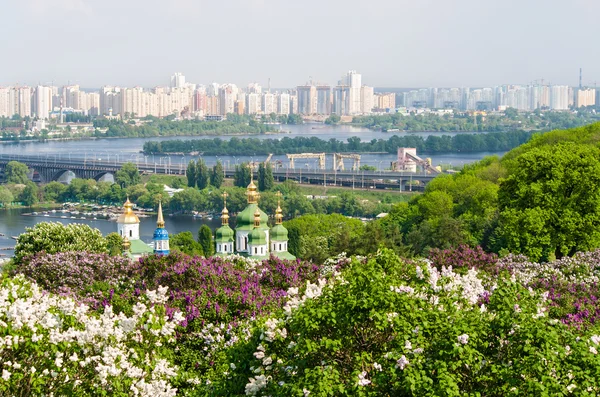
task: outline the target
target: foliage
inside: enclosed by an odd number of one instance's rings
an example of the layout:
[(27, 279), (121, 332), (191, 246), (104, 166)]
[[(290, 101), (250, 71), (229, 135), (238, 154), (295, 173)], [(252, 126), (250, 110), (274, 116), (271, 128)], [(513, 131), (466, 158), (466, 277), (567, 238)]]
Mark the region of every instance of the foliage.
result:
[(208, 187), (210, 180), (210, 172), (208, 168), (203, 159), (198, 159), (196, 165), (196, 182), (199, 189), (204, 189)]
[(27, 258), (18, 268), (13, 270), (13, 275), (22, 274), (34, 280), (44, 290), (63, 293), (72, 292), (84, 297), (86, 292), (93, 291), (95, 283), (106, 283), (116, 285), (126, 282), (137, 265), (132, 264), (129, 259), (121, 256), (113, 256), (103, 253), (94, 253), (81, 251), (50, 253), (41, 252)]
[(181, 252), (188, 255), (193, 255), (204, 256), (204, 251), (202, 245), (194, 239), (194, 237), (191, 232), (187, 231), (171, 235), (169, 239), (170, 246), (171, 250)]
[(598, 149), (569, 142), (565, 142), (552, 146), (534, 148), (514, 159), (515, 163), (510, 175), (500, 184), (499, 197), (500, 218), (497, 233), (500, 240), (500, 246), (509, 250), (513, 253), (522, 253), (534, 260), (560, 258), (566, 255), (572, 256), (578, 251), (586, 251), (600, 246), (600, 154)]
[(250, 184), (252, 177), (250, 167), (247, 163), (243, 163), (243, 164), (235, 166), (234, 181), (234, 186), (245, 188)]
[(26, 228), (26, 231), (19, 236), (15, 248), (15, 260), (17, 264), (23, 263), (24, 258), (28, 256), (43, 252), (50, 254), (62, 252), (79, 251), (85, 251), (97, 253), (107, 253), (107, 242), (98, 229), (94, 229), (85, 224), (72, 224), (64, 225), (58, 222), (42, 222), (37, 224), (32, 228)]
[(121, 168), (115, 175), (115, 182), (120, 186), (125, 188), (130, 186), (135, 185), (140, 183), (141, 179), (138, 168), (134, 163), (129, 162), (123, 164)]
[(5, 178), (6, 183), (22, 184), (26, 184), (29, 180), (28, 176), (29, 170), (26, 164), (15, 161), (9, 161), (6, 165), (4, 172)]
[(3, 186), (1, 187), (0, 188), (0, 202), (4, 208), (8, 206), (14, 201), (14, 197), (10, 190)]
[(20, 196), (19, 195), (19, 200), (24, 204), (22, 205), (31, 206), (38, 202), (38, 189), (36, 185), (32, 182), (28, 181)]
[(383, 152), (395, 154), (398, 147), (415, 147), (419, 153), (455, 153), (510, 150), (528, 141), (534, 133), (530, 131), (512, 131), (481, 134), (459, 134), (454, 136), (444, 135), (430, 135), (426, 138), (414, 135), (393, 135), (388, 139), (374, 139), (364, 143), (357, 137), (348, 138), (347, 142), (335, 139), (323, 140), (316, 137), (285, 137), (278, 139), (239, 138), (235, 137), (225, 140), (217, 138), (213, 139), (183, 140), (149, 141), (144, 144), (144, 152), (150, 154), (202, 152), (206, 155), (216, 156), (225, 155), (237, 156), (252, 153), (258, 155), (317, 152)]
[(227, 120), (221, 121), (187, 120), (177, 120), (177, 121), (149, 116), (144, 119), (142, 123), (134, 125), (118, 120), (114, 120), (102, 118), (96, 118), (93, 123), (96, 130), (96, 136), (101, 137), (147, 137), (170, 136), (190, 136), (207, 135), (264, 133), (266, 132), (275, 131), (275, 127), (261, 123), (256, 122), (248, 116), (238, 116), (237, 118), (232, 115), (228, 115)]
[(592, 333), (583, 334), (548, 317), (550, 303), (543, 292), (530, 291), (517, 281), (501, 276), (488, 285), (474, 269), (462, 276), (445, 267), (440, 271), (424, 262), (407, 262), (384, 250), (378, 256), (366, 261), (354, 260), (338, 273), (301, 288), (290, 288), (284, 311), (257, 321), (259, 328), (248, 337), (228, 348), (198, 385), (196, 393), (202, 395), (274, 395), (283, 396), (310, 395), (476, 395), (500, 396), (513, 395), (565, 395), (575, 390), (584, 395), (597, 394), (599, 386), (600, 364), (597, 352), (600, 337)]
[(187, 181), (187, 186), (192, 188), (196, 187), (197, 180), (196, 169), (196, 163), (194, 160), (190, 160), (186, 172)]
[(205, 256), (208, 257), (214, 255), (215, 251), (212, 233), (210, 227), (206, 225), (202, 225), (198, 232), (198, 242), (202, 247)]
[(118, 256), (122, 255), (124, 251), (123, 248), (123, 239), (118, 233), (114, 232), (113, 233), (109, 233), (106, 237), (108, 253), (112, 256)]
[(210, 176), (210, 184), (217, 189), (219, 189), (222, 185), (225, 177), (224, 174), (224, 169), (222, 164), (221, 161), (218, 161), (215, 166), (214, 165)]
[(38, 286), (25, 280), (23, 276), (3, 279), (0, 285), (0, 321), (4, 325), (1, 349), (3, 366), (0, 393), (4, 395), (105, 395), (123, 396), (132, 394), (151, 397), (174, 396), (176, 391), (169, 382), (177, 370), (168, 361), (168, 351), (162, 345), (172, 339), (176, 326), (182, 319), (180, 311), (168, 318), (163, 304), (166, 300), (166, 288), (148, 292), (136, 299), (137, 303), (131, 315), (115, 314), (110, 306), (106, 306), (101, 316), (88, 310), (87, 306), (78, 304), (72, 298), (42, 293)]
[(258, 190), (263, 191), (271, 190), (274, 185), (274, 179), (272, 171), (272, 165), (269, 163), (265, 164), (260, 162), (258, 170)]

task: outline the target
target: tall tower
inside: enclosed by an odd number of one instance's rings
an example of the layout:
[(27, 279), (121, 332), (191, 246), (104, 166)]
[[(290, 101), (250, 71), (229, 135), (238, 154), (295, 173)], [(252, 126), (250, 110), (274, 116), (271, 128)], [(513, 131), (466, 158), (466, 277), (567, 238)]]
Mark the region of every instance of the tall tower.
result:
[(216, 230), (215, 234), (216, 254), (220, 256), (233, 254), (234, 246), (234, 231), (230, 228), (229, 223), (229, 214), (228, 210), (226, 206), (226, 199), (228, 195), (225, 191), (223, 194), (224, 205), (221, 218), (222, 222), (222, 226)]
[(252, 258), (260, 259), (268, 257), (269, 254), (268, 249), (268, 245), (267, 236), (265, 232), (261, 227), (261, 214), (257, 206), (254, 215), (254, 226), (248, 237), (248, 256)]
[(278, 200), (278, 205), (275, 216), (275, 226), (271, 229), (270, 236), (270, 248), (271, 254), (281, 259), (293, 260), (297, 258), (288, 252), (288, 230), (282, 225), (283, 219), (282, 211), (280, 204), (281, 192), (277, 192)]
[(134, 214), (132, 209), (134, 205), (129, 201), (128, 197), (127, 200), (124, 204), (124, 213), (119, 216), (117, 220), (117, 226), (119, 235), (123, 238), (127, 237), (129, 241), (134, 240), (139, 240), (140, 238), (139, 227), (140, 221), (138, 217)]
[(162, 204), (159, 200), (158, 216), (157, 221), (157, 227), (154, 232), (153, 241), (154, 253), (160, 255), (167, 255), (170, 253), (169, 242), (169, 237), (168, 232), (165, 228), (165, 224), (162, 211)]

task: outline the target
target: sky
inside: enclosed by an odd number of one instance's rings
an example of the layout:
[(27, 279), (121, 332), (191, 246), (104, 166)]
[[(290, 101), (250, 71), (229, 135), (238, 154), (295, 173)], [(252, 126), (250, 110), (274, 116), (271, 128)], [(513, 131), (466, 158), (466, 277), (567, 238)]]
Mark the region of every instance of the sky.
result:
[(379, 87), (477, 87), (504, 84), (526, 84), (535, 80), (558, 84), (578, 85), (579, 67), (583, 68), (585, 85), (600, 81), (600, 53), (595, 46), (600, 33), (600, 0), (203, 0), (0, 0), (1, 19), (0, 32), (0, 85), (25, 84), (78, 84), (86, 89), (109, 85), (152, 87), (167, 84), (173, 72), (181, 72), (192, 83), (229, 82), (244, 86), (253, 81), (266, 86), (270, 77), (272, 87), (283, 88), (304, 84), (312, 77), (313, 81), (335, 84), (347, 70), (356, 70), (363, 75), (363, 84)]

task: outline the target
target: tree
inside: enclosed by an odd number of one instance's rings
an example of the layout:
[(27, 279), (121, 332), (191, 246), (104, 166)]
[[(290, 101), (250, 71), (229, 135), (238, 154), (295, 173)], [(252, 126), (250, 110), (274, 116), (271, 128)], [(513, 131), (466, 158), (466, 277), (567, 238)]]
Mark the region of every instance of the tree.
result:
[(108, 253), (112, 256), (118, 256), (123, 254), (123, 239), (117, 232), (112, 232), (106, 236), (107, 246)]
[(211, 229), (206, 225), (202, 225), (198, 232), (198, 242), (202, 247), (204, 254), (204, 256), (209, 257), (213, 255), (215, 251), (214, 246), (213, 237)]
[(515, 158), (510, 166), (512, 172), (507, 179), (501, 182), (498, 197), (500, 216), (497, 232), (498, 248), (504, 248), (514, 253), (523, 253), (533, 260), (550, 260), (572, 255), (579, 251), (588, 251), (600, 246), (600, 159), (600, 152), (597, 148), (569, 142), (535, 148)]
[(365, 164), (360, 167), (360, 170), (367, 171), (377, 171), (377, 167)]
[(137, 166), (133, 163), (127, 161), (115, 175), (115, 180), (118, 185), (122, 187), (127, 187), (133, 185), (139, 184), (141, 182), (141, 178)]
[(14, 252), (16, 263), (21, 263), (25, 257), (38, 253), (43, 251), (50, 254), (61, 252), (82, 251), (101, 253), (107, 253), (107, 242), (100, 231), (84, 224), (72, 224), (64, 225), (58, 222), (40, 222), (32, 228), (27, 228), (25, 232), (18, 237)]
[(272, 166), (269, 162), (265, 166), (264, 176), (263, 181), (263, 187), (261, 190), (265, 191), (270, 190), (273, 188), (274, 184), (274, 179), (273, 175)]
[(36, 185), (32, 182), (28, 182), (25, 188), (21, 194), (19, 199), (23, 204), (30, 207), (34, 204), (38, 202), (38, 189)]
[(221, 161), (218, 161), (216, 165), (213, 168), (211, 175), (211, 185), (218, 189), (222, 186), (224, 179), (224, 170)]
[(234, 178), (234, 186), (245, 188), (250, 184), (251, 178), (250, 166), (246, 163), (240, 165), (236, 165), (235, 169)]
[(197, 185), (199, 189), (204, 189), (208, 187), (210, 179), (210, 172), (203, 159), (198, 159), (196, 166), (196, 175)]
[(325, 121), (325, 124), (337, 124), (339, 123), (341, 119), (339, 115), (335, 114), (331, 114)]
[(44, 186), (43, 190), (44, 194), (44, 198), (46, 201), (55, 202), (59, 201), (67, 190), (67, 186), (59, 182), (53, 181)]
[(26, 164), (15, 161), (9, 161), (5, 168), (5, 179), (6, 183), (25, 184), (29, 181), (28, 174), (29, 170)]
[(196, 178), (197, 180), (196, 171), (196, 165), (195, 161), (191, 160), (189, 161), (186, 172), (187, 182), (187, 186), (192, 188), (196, 187)]
[(170, 238), (170, 246), (172, 250), (179, 251), (191, 256), (204, 256), (202, 245), (195, 240), (191, 232), (187, 231), (172, 235)]
[(2, 203), (2, 206), (5, 207), (9, 206), (14, 200), (14, 197), (10, 190), (5, 187), (0, 187), (0, 203)]

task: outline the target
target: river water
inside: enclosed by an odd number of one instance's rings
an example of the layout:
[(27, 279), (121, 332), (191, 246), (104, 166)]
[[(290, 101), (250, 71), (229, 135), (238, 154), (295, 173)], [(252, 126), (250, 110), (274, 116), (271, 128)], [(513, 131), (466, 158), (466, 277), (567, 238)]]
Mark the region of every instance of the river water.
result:
[[(214, 135), (191, 137), (116, 138), (103, 139), (20, 143), (6, 143), (0, 145), (0, 153), (20, 155), (37, 155), (50, 161), (56, 159), (79, 158), (96, 159), (104, 161), (131, 161), (141, 163), (163, 165), (170, 160), (172, 166), (179, 164), (184, 169), (192, 156), (156, 156), (145, 156), (140, 153), (145, 142), (155, 140), (186, 139), (215, 139)], [(0, 248), (14, 247), (15, 241), (10, 236), (17, 236), (36, 223), (46, 221), (58, 221), (64, 223), (85, 223), (100, 230), (104, 235), (117, 230), (115, 221), (104, 220), (59, 218), (61, 214), (40, 214), (36, 216), (25, 216), (21, 213), (28, 213), (32, 210), (12, 209), (14, 210), (0, 210), (0, 232), (6, 236), (0, 236)], [(328, 126), (320, 124), (305, 124), (303, 125), (283, 125), (282, 129), (290, 132), (285, 134), (247, 135), (234, 135), (241, 138), (250, 137), (262, 139), (299, 136), (320, 138), (326, 140), (333, 138), (344, 140), (357, 135), (363, 141), (369, 141), (373, 139), (387, 139), (394, 134), (349, 126)], [(202, 224), (208, 224), (213, 230), (218, 227), (220, 222), (216, 219), (211, 221), (184, 216), (169, 216), (165, 219), (166, 227), (171, 234), (189, 230), (195, 235)], [(455, 153), (434, 155), (430, 156), (434, 165), (442, 164), (459, 165), (470, 163), (489, 155), (503, 155), (503, 151), (461, 154)], [(263, 161), (266, 156), (255, 156), (250, 153), (246, 156), (202, 156), (210, 167), (219, 159), (227, 168), (246, 161)], [(362, 154), (361, 164), (367, 164), (382, 169), (389, 167), (391, 162), (395, 160), (395, 154)], [(143, 240), (150, 243), (156, 222), (154, 217), (141, 218), (140, 234)], [(310, 159), (302, 162), (297, 161), (296, 167), (317, 168), (317, 161)], [(420, 132), (413, 135), (425, 137), (433, 134), (440, 135), (456, 135), (456, 133)], [(288, 164), (286, 156), (273, 156), (272, 161), (281, 160), (283, 164)], [(327, 156), (327, 167), (331, 167), (333, 161), (332, 156)], [(11, 256), (13, 251), (1, 250), (0, 254)], [(220, 139), (230, 139), (232, 136), (221, 136)], [(350, 168), (352, 164), (348, 161), (345, 167)]]
[[(12, 256), (14, 251), (5, 249), (14, 247), (16, 242), (11, 236), (17, 236), (25, 231), (27, 227), (32, 227), (41, 222), (45, 222), (56, 221), (64, 224), (77, 223), (87, 224), (94, 228), (98, 229), (105, 235), (117, 231), (117, 226), (116, 221), (100, 219), (96, 220), (90, 219), (70, 219), (59, 218), (63, 214), (59, 212), (55, 214), (48, 212), (47, 217), (41, 210), (37, 216), (21, 215), (25, 213), (31, 213), (33, 210), (25, 209), (11, 209), (7, 210), (0, 210), (0, 233), (5, 236), (0, 236), (0, 248), (4, 248), (0, 252), (5, 256)], [(191, 231), (195, 238), (199, 228), (205, 223), (214, 230), (220, 226), (220, 219), (209, 220), (194, 218), (190, 216), (178, 215), (180, 216), (165, 216), (165, 226), (169, 233), (177, 233), (185, 231)], [(153, 233), (156, 227), (156, 215), (140, 218), (140, 234), (143, 241), (151, 242)]]
[[(190, 159), (198, 157), (186, 156), (144, 156), (141, 151), (145, 142), (178, 139), (190, 140), (203, 139), (214, 139), (216, 136), (196, 136), (192, 137), (114, 138), (83, 140), (18, 143), (7, 143), (0, 146), (0, 153), (11, 154), (38, 155), (49, 160), (72, 158), (85, 158), (89, 160), (97, 159), (104, 161), (129, 161), (148, 164), (163, 165), (168, 162), (173, 166), (186, 167)], [(280, 128), (289, 133), (260, 135), (252, 134), (238, 134), (233, 136), (241, 138), (275, 139), (284, 137), (317, 137), (324, 140), (328, 140), (332, 138), (345, 141), (349, 137), (357, 136), (363, 141), (369, 141), (373, 139), (388, 139), (397, 133), (388, 133), (350, 126), (329, 126), (321, 124), (304, 124), (302, 125), (284, 125)], [(433, 164), (461, 165), (476, 161), (487, 155), (502, 155), (504, 152), (484, 152), (480, 153), (455, 153), (428, 155), (432, 160)], [(246, 156), (202, 156), (209, 167), (221, 160), (225, 167), (231, 168), (240, 163), (250, 161), (264, 161), (266, 156), (257, 156), (250, 153)], [(397, 157), (393, 154), (362, 154), (361, 164), (367, 164), (382, 169), (388, 168)], [(430, 135), (448, 135), (453, 136), (458, 133), (446, 132), (418, 132), (410, 134), (425, 138)], [(316, 168), (317, 160), (310, 159), (301, 163), (297, 162), (296, 167)], [(280, 160), (284, 166), (289, 163), (285, 155), (273, 156), (272, 161)], [(326, 163), (326, 168), (332, 168), (333, 162), (332, 156), (327, 156)], [(352, 167), (351, 160), (346, 160), (346, 168)], [(232, 136), (220, 136), (221, 139), (229, 140)]]

